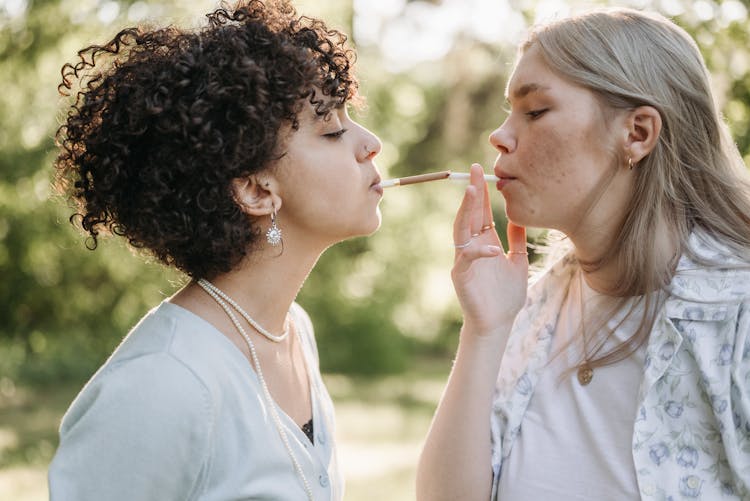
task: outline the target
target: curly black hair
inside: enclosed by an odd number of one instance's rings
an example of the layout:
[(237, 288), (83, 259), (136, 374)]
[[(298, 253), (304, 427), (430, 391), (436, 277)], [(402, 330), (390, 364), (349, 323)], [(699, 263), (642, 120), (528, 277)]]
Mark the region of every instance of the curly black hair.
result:
[(357, 80), (353, 73), (354, 51), (347, 47), (347, 36), (317, 19), (299, 16), (288, 0), (249, 0), (230, 8), (220, 8), (207, 15), (208, 25), (197, 30), (133, 27), (124, 29), (105, 45), (92, 45), (79, 51), (77, 63), (63, 65), (60, 93), (75, 96), (65, 120), (57, 131), (56, 186), (78, 207), (70, 219), (88, 233), (87, 247), (96, 249), (100, 233), (124, 236), (133, 247), (148, 250), (161, 262), (176, 267), (193, 278), (210, 278), (233, 269), (259, 240), (260, 231), (234, 199), (230, 181), (265, 169), (282, 154), (281, 127), (286, 124), (298, 129), (298, 114), (306, 101), (322, 116), (356, 96)]

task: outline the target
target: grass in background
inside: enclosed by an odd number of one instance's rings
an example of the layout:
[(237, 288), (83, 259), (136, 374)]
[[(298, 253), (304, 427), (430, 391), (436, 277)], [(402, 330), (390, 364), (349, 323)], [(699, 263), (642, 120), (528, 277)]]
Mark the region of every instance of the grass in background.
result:
[(0, 500), (29, 501), (38, 501), (47, 500), (46, 469), (58, 443), (57, 430), (62, 415), (82, 385), (64, 384), (40, 388), (18, 387), (9, 378), (1, 378), (0, 383)]
[[(345, 500), (350, 501), (370, 501), (386, 499), (397, 501), (414, 499), (415, 468), (419, 452), (449, 369), (449, 361), (438, 364), (426, 364), (402, 375), (371, 379), (332, 375), (323, 375), (336, 406), (339, 461), (347, 481)], [(29, 501), (44, 501), (48, 499), (46, 475), (47, 467), (57, 445), (57, 427), (64, 412), (82, 385), (63, 384), (41, 388), (16, 387), (11, 380), (4, 378), (0, 380), (0, 500)]]

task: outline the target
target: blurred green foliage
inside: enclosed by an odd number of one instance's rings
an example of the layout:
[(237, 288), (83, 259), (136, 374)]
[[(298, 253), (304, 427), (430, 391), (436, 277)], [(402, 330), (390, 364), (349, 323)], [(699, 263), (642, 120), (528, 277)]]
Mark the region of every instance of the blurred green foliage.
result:
[[(56, 92), (60, 67), (86, 44), (103, 41), (121, 26), (146, 18), (195, 23), (199, 14), (209, 11), (214, 2), (120, 2), (101, 0), (39, 0), (31, 2), (0, 0), (0, 277), (0, 377), (33, 382), (84, 378), (91, 374), (141, 316), (183, 283), (184, 278), (134, 254), (121, 242), (111, 239), (94, 252), (86, 250), (83, 237), (67, 224), (71, 209), (50, 195), (51, 164), (55, 154), (52, 140), (63, 105)], [(308, 309), (316, 325), (323, 370), (371, 374), (402, 371), (422, 354), (451, 354), (461, 320), (449, 279), (452, 215), (461, 199), (462, 187), (447, 182), (389, 191), (382, 204), (384, 223), (378, 234), (339, 245), (326, 252), (301, 292), (299, 302)], [(482, 42), (467, 31), (455, 37), (447, 54), (437, 60), (423, 61), (396, 72), (388, 69), (381, 46), (371, 40), (360, 43), (354, 30), (361, 87), (369, 105), (354, 115), (382, 138), (385, 147), (377, 162), (386, 176), (406, 175), (441, 169), (464, 170), (476, 160), (489, 170), (495, 157), (485, 138), (504, 118), (504, 85), (516, 51), (512, 45)], [(750, 159), (750, 66), (747, 3), (702, 1), (700, 7), (676, 0), (671, 5), (684, 7), (675, 20), (695, 36), (715, 77), (717, 97), (745, 159)], [(345, 0), (319, 2), (298, 1), (301, 12), (322, 16), (349, 33), (356, 24), (360, 2)], [(510, 3), (532, 21), (534, 1)], [(412, 4), (424, 3), (426, 8), (440, 8), (440, 2), (404, 2), (394, 4), (403, 11)], [(495, 214), (499, 230), (505, 225), (501, 205)]]

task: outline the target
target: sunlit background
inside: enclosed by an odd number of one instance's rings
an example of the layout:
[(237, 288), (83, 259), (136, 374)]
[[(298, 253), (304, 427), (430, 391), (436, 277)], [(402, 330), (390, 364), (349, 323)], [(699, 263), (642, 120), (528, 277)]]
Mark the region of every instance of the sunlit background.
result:
[[(56, 427), (71, 398), (139, 317), (185, 282), (183, 278), (137, 256), (113, 239), (94, 252), (85, 250), (83, 237), (66, 223), (70, 211), (60, 199), (51, 198), (50, 182), (54, 132), (59, 123), (62, 102), (56, 92), (61, 66), (86, 44), (101, 42), (125, 25), (150, 22), (196, 25), (216, 4), (211, 1), (0, 0), (0, 421), (0, 500), (46, 500), (46, 468), (57, 444)], [(326, 253), (302, 290), (298, 301), (309, 311), (316, 326), (322, 367), (337, 405), (341, 454), (348, 482), (347, 500), (413, 500), (414, 465), (453, 355), (460, 318), (450, 283), (452, 215), (460, 200), (463, 186), (446, 181), (387, 191), (382, 206), (384, 225), (377, 234), (337, 246)], [(529, 24), (603, 4), (540, 0), (453, 0), (433, 1), (299, 0), (298, 11), (320, 17), (349, 33), (358, 51), (358, 72), (367, 104), (355, 117), (380, 136), (385, 147), (376, 161), (386, 177), (446, 169), (463, 170), (478, 160), (489, 173), (495, 157), (486, 137), (505, 118), (503, 89), (515, 55), (515, 46)], [(748, 1), (667, 0), (618, 4), (655, 10), (673, 18), (696, 38), (712, 72), (717, 99), (746, 162), (750, 159), (750, 78)], [(505, 225), (500, 196), (494, 201), (498, 229)], [(531, 240), (545, 238), (542, 232), (531, 232)]]

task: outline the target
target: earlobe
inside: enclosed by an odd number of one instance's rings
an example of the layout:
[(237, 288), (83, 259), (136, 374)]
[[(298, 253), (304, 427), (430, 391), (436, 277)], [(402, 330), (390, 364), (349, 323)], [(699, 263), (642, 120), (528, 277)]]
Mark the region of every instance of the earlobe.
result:
[(237, 202), (248, 215), (255, 216), (265, 216), (279, 210), (282, 204), (281, 199), (277, 193), (275, 181), (273, 179), (251, 175), (251, 176), (236, 178), (232, 180), (232, 188), (234, 197)]
[(633, 164), (637, 164), (644, 158), (651, 153), (658, 143), (659, 138), (662, 126), (661, 114), (653, 106), (641, 106), (631, 111), (628, 117), (628, 134), (626, 142), (626, 150), (628, 153), (628, 157)]

